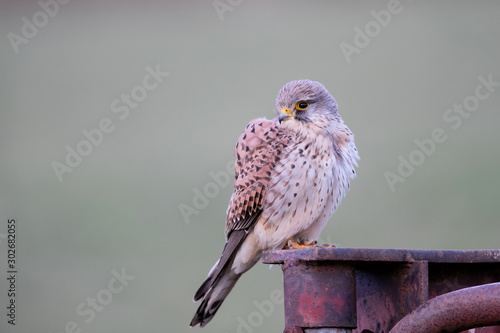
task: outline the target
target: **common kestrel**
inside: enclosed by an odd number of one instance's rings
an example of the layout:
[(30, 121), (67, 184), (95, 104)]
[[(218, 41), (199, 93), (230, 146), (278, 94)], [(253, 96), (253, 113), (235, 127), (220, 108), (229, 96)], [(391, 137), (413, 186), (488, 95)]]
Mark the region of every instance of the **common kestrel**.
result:
[(279, 92), (275, 104), (278, 116), (271, 121), (264, 118), (252, 120), (246, 127), (236, 144), (235, 155), (236, 159), (234, 189), (227, 212), (226, 228), (226, 241), (221, 257), (215, 264), (194, 296), (194, 302), (203, 299), (190, 324), (204, 326), (211, 320), (241, 275), (258, 262), (263, 251), (283, 248), (289, 239), (291, 243), (306, 244), (315, 241), (349, 189), (350, 179), (356, 176), (355, 167), (359, 158), (353, 135), (338, 113), (336, 101), (321, 83), (308, 80), (298, 80), (287, 83)]

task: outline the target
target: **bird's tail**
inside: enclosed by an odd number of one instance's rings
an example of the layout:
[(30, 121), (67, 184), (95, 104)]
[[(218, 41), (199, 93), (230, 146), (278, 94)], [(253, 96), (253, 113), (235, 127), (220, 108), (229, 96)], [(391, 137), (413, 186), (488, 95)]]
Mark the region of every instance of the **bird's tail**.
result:
[[(196, 312), (190, 324), (191, 328), (192, 327), (200, 323), (200, 327), (204, 327), (214, 316), (224, 300), (236, 283), (241, 275), (235, 273), (230, 269), (226, 269), (219, 278), (211, 287), (209, 291), (205, 294), (202, 302)], [(210, 273), (206, 280), (202, 285), (197, 293), (197, 295), (205, 288), (210, 285), (213, 277)]]
[(210, 271), (206, 279), (195, 294), (194, 299), (195, 302), (203, 298), (203, 300), (191, 321), (190, 326), (194, 326), (198, 324), (202, 327), (206, 325), (213, 317), (226, 297), (232, 289), (243, 272), (238, 274), (233, 271), (232, 267), (236, 254), (249, 233), (244, 229), (240, 230), (232, 230), (229, 234), (220, 259), (218, 260)]

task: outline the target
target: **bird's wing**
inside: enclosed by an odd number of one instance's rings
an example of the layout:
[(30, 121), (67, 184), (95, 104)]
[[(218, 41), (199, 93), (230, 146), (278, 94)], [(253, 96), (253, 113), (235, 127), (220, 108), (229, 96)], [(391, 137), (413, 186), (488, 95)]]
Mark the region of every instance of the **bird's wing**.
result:
[(231, 265), (236, 254), (241, 245), (246, 238), (250, 229), (254, 226), (262, 212), (263, 199), (272, 171), (284, 148), (291, 138), (277, 126), (276, 120), (256, 119), (248, 124), (237, 142), (235, 152), (236, 157), (234, 191), (229, 203), (226, 225), (226, 235), (227, 239), (220, 259), (205, 281), (195, 294), (195, 301), (205, 296), (210, 289), (217, 283)]
[(257, 119), (252, 121), (246, 126), (245, 130), (238, 140), (236, 145), (235, 154), (236, 159), (235, 172), (235, 188), (228, 206), (226, 226), (226, 232), (228, 239), (232, 231), (239, 230), (247, 230), (253, 226), (257, 219), (253, 215), (259, 214), (262, 210), (263, 198), (266, 192), (266, 188), (269, 181), (276, 162), (280, 160), (282, 152), (290, 139), (276, 124), (276, 120)]

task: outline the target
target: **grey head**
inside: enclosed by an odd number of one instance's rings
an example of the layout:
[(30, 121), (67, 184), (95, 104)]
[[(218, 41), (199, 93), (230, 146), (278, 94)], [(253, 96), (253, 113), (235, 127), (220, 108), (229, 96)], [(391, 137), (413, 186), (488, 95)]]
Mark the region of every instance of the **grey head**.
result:
[(338, 115), (337, 104), (334, 98), (322, 84), (318, 82), (309, 80), (295, 80), (284, 85), (279, 92), (276, 99), (276, 109), (278, 113), (278, 119), (280, 123), (286, 121), (287, 125), (295, 127), (300, 124), (291, 124), (299, 121), (302, 125), (309, 124), (320, 124), (332, 120)]

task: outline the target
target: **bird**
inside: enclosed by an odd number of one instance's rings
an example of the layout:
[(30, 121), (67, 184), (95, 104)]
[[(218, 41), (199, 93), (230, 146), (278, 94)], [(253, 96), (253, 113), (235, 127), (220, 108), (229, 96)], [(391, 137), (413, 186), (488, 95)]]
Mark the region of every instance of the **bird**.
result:
[(285, 84), (279, 91), (275, 103), (277, 115), (274, 119), (258, 118), (250, 121), (237, 141), (235, 149), (235, 168), (234, 191), (229, 202), (225, 227), (226, 241), (220, 258), (209, 272), (207, 277), (194, 295), (194, 302), (202, 300), (190, 324), (191, 328), (198, 324), (203, 327), (211, 321), (225, 299), (241, 276), (259, 261), (264, 251), (280, 249), (285, 247), (298, 248), (313, 246), (324, 227), (350, 188), (350, 180), (356, 177), (359, 155), (354, 140), (354, 136), (339, 114), (337, 102), (321, 83), (309, 80), (295, 80)]

